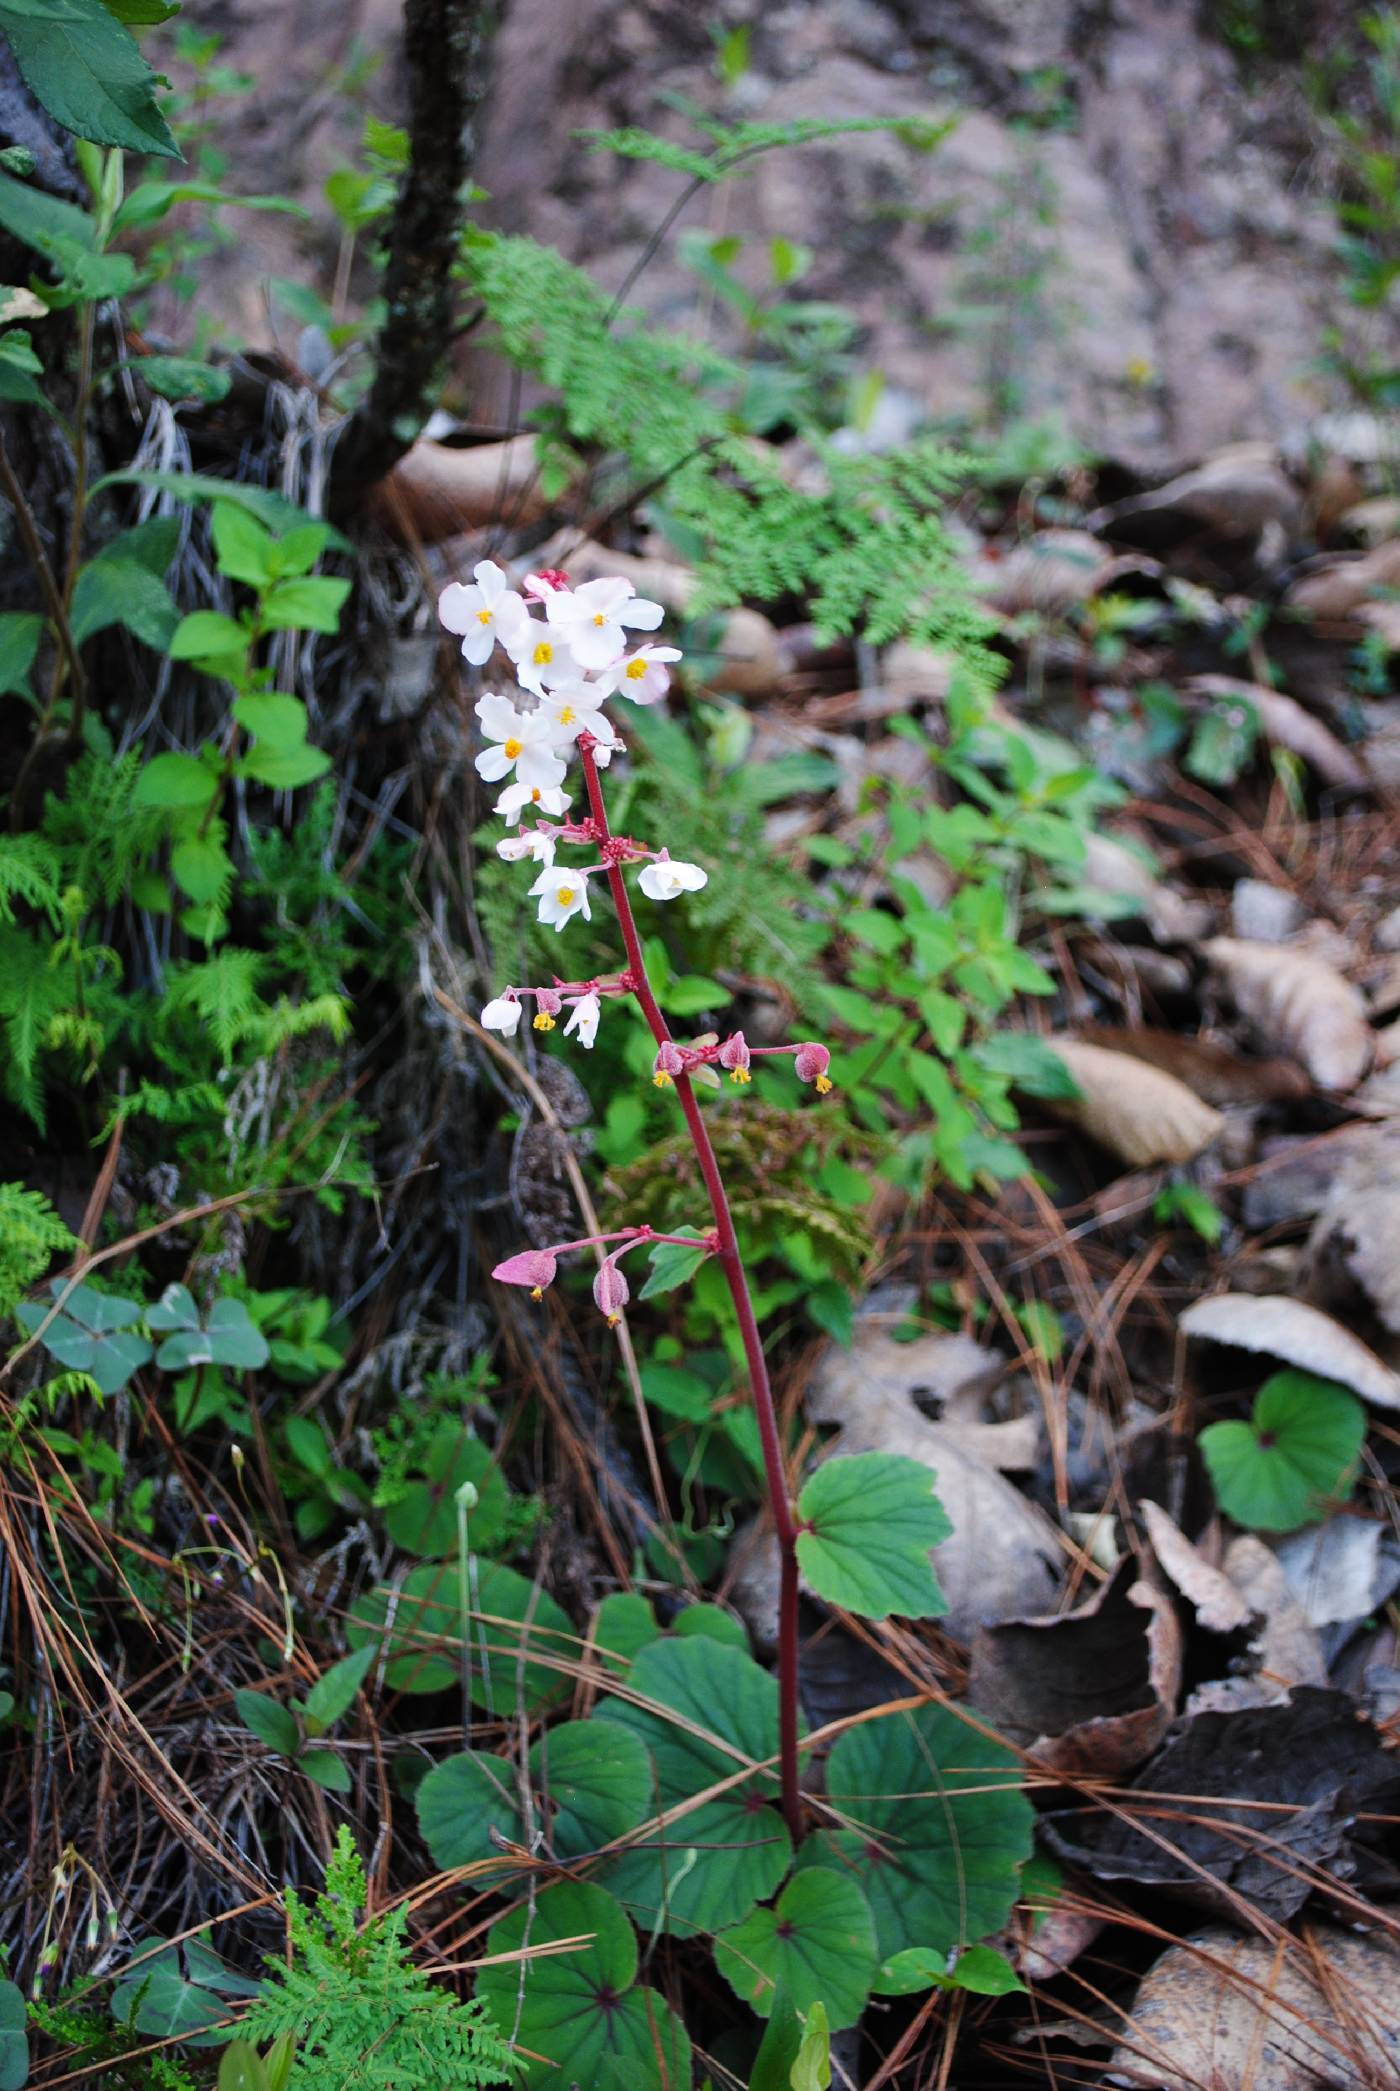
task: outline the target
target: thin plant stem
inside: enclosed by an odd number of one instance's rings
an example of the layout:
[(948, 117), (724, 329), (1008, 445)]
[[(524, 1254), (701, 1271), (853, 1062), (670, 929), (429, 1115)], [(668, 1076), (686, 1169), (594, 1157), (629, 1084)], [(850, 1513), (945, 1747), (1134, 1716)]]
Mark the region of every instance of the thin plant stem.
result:
[(455, 1492), (457, 1535), (458, 1592), (461, 1642), (462, 1725), (464, 1750), (471, 1752), (472, 1716), (471, 1693), (472, 1652), (471, 1648), (472, 1616), (470, 1582), (469, 1511), (477, 1505), (479, 1491), (467, 1480)]
[[(774, 1399), (738, 1240), (718, 1161), (688, 1073), (676, 1073), (674, 1084), (714, 1217), (717, 1250), (736, 1314), (759, 1429), (770, 1509), (780, 1553), (778, 1666), (780, 1770), (784, 1818), (795, 1844), (801, 1836), (802, 1818), (798, 1754), (797, 1522), (789, 1496)], [(638, 933), (620, 864), (607, 862), (607, 879), (624, 940), (634, 993), (658, 1046), (674, 1041), (649, 983)], [(579, 744), (590, 809), (602, 845), (611, 837), (593, 747), (584, 738)]]

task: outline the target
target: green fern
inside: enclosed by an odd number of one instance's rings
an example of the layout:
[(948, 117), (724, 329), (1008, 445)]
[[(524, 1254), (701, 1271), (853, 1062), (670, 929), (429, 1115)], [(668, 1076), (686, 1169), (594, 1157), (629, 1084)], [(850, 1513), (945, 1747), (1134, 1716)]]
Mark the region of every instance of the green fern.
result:
[(44, 1274), (53, 1256), (71, 1251), (76, 1245), (75, 1239), (43, 1194), (14, 1181), (0, 1183), (0, 1317), (8, 1316), (27, 1288)]
[(45, 840), (34, 834), (0, 836), (0, 922), (13, 925), (16, 919), (14, 905), (16, 901), (42, 913), (55, 925), (58, 921), (62, 876), (57, 853)]
[(291, 1893), (286, 1904), (293, 1959), (290, 1967), (271, 1961), (261, 1993), (241, 2021), (240, 2034), (260, 2044), (290, 2033), (297, 2043), (289, 2091), (472, 2091), (510, 2081), (511, 2054), (475, 2001), (463, 2003), (444, 1987), (432, 1983), (412, 1961), (405, 1935), (407, 1919), (402, 1907), (357, 1926), (366, 1902), (366, 1878), (347, 1826), (340, 1827), (324, 1890), (309, 1908)]
[(952, 121), (925, 118), (801, 119), (769, 123), (749, 122), (727, 123), (712, 117), (687, 97), (673, 93), (664, 98), (689, 118), (695, 128), (711, 141), (709, 152), (684, 147), (643, 128), (632, 126), (611, 130), (582, 130), (577, 133), (592, 149), (671, 168), (705, 184), (717, 183), (745, 170), (749, 161), (766, 152), (855, 134), (886, 133), (921, 152), (931, 151), (952, 129)]

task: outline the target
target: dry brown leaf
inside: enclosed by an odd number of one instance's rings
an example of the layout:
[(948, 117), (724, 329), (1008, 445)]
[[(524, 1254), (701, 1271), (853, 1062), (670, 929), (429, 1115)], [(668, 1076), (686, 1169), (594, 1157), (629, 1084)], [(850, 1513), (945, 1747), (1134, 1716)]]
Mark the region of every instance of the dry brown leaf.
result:
[(968, 563), (974, 591), (1006, 616), (1032, 611), (1049, 616), (1062, 613), (1089, 598), (1119, 563), (1098, 538), (1085, 530), (1049, 528), (1007, 548), (989, 544)]
[(1320, 1088), (1350, 1090), (1364, 1076), (1372, 1057), (1374, 1041), (1361, 996), (1329, 963), (1306, 952), (1219, 936), (1204, 943), (1201, 950), (1235, 1007), (1253, 1024), (1269, 1046), (1283, 1050), (1299, 1061)]
[(858, 1325), (855, 1343), (847, 1351), (832, 1345), (823, 1353), (809, 1391), (806, 1408), (812, 1421), (841, 1424), (838, 1452), (889, 1451), (920, 1460), (936, 1472), (938, 1495), (952, 1523), (952, 1536), (933, 1551), (933, 1562), (950, 1608), (942, 1624), (954, 1638), (968, 1642), (979, 1626), (1052, 1601), (1062, 1554), (1055, 1527), (990, 1463), (1011, 1453), (1019, 1465), (1024, 1455), (1024, 1442), (1007, 1443), (1004, 1426), (930, 1422), (919, 1403), (951, 1400), (974, 1385), (990, 1386), (1005, 1373), (1005, 1360), (957, 1334), (932, 1334), (901, 1345), (872, 1327)]
[(1336, 787), (1357, 790), (1367, 789), (1369, 778), (1359, 759), (1319, 720), (1290, 697), (1267, 686), (1216, 674), (1201, 674), (1188, 679), (1187, 691), (1212, 700), (1243, 699), (1253, 707), (1265, 738), (1304, 760), (1324, 781)]
[(1324, 2084), (1338, 2091), (1373, 2091), (1400, 2076), (1400, 1948), (1382, 1932), (1367, 1937), (1319, 1925), (1303, 1941), (1243, 1936), (1222, 1926), (1203, 1929), (1163, 1954), (1140, 1985), (1126, 2033), (1110, 2060), (1107, 2081), (1148, 2091), (1316, 2091)]
[(1195, 469), (1181, 475), (1155, 491), (1126, 499), (1087, 518), (1090, 529), (1137, 523), (1149, 528), (1130, 531), (1135, 542), (1153, 537), (1152, 522), (1169, 520), (1202, 523), (1227, 538), (1252, 538), (1271, 526), (1293, 536), (1301, 519), (1302, 503), (1296, 488), (1281, 467), (1272, 444), (1250, 441), (1227, 446)]
[(1058, 1037), (1052, 1041), (1081, 1092), (1079, 1101), (1057, 1101), (1050, 1107), (1056, 1115), (1081, 1128), (1130, 1167), (1185, 1162), (1202, 1152), (1223, 1128), (1223, 1117), (1172, 1075), (1129, 1055)]
[(1154, 937), (1163, 943), (1194, 940), (1208, 933), (1213, 917), (1209, 904), (1185, 897), (1155, 875), (1135, 852), (1114, 836), (1092, 832), (1086, 837), (1086, 852), (1081, 874), (1083, 883), (1094, 890), (1141, 901), (1143, 915)]
[(382, 522), (396, 533), (430, 543), (503, 519), (518, 527), (539, 520), (553, 504), (541, 490), (534, 436), (523, 435), (503, 441), (459, 447), (420, 438), (376, 490), (373, 505)]
[(1084, 1042), (1143, 1061), (1175, 1077), (1208, 1103), (1217, 1106), (1295, 1099), (1308, 1094), (1310, 1086), (1302, 1070), (1290, 1060), (1246, 1061), (1225, 1047), (1187, 1035), (1143, 1027), (1121, 1028), (1087, 1025), (1079, 1027)]
[(1293, 1685), (1325, 1685), (1328, 1673), (1320, 1638), (1293, 1593), (1277, 1555), (1255, 1534), (1240, 1534), (1228, 1546), (1221, 1567), (1264, 1626), (1253, 1647), (1259, 1665), (1259, 1681), (1281, 1700)]
[(1321, 1525), (1294, 1535), (1278, 1545), (1278, 1557), (1291, 1588), (1312, 1627), (1351, 1623), (1370, 1616), (1383, 1606), (1400, 1581), (1400, 1547), (1384, 1525), (1349, 1512), (1336, 1514)]
[(1390, 539), (1400, 539), (1400, 495), (1378, 495), (1363, 499), (1347, 509), (1339, 519), (1341, 526), (1368, 550)]
[(1400, 1409), (1400, 1378), (1370, 1348), (1330, 1316), (1300, 1300), (1282, 1296), (1262, 1297), (1230, 1292), (1197, 1301), (1180, 1315), (1178, 1325), (1184, 1334), (1266, 1355), (1347, 1386), (1377, 1407)]
[(1191, 1604), (1202, 1627), (1219, 1635), (1237, 1632), (1248, 1625), (1253, 1615), (1251, 1607), (1224, 1571), (1210, 1563), (1160, 1506), (1146, 1499), (1138, 1505), (1154, 1552), (1165, 1575)]
[(1400, 539), (1392, 539), (1364, 553), (1335, 555), (1294, 584), (1286, 596), (1290, 607), (1308, 612), (1313, 618), (1326, 623), (1349, 622), (1383, 591), (1400, 587)]
[(1303, 1277), (1307, 1297), (1316, 1304), (1333, 1307), (1350, 1303), (1360, 1291), (1386, 1328), (1400, 1334), (1400, 1129), (1377, 1127), (1367, 1144), (1348, 1151), (1335, 1171), (1307, 1246)]
[(1162, 1739), (1174, 1716), (1181, 1677), (1181, 1633), (1174, 1607), (1165, 1592), (1143, 1579), (1134, 1558), (1126, 1555), (1109, 1581), (1079, 1610), (1052, 1617), (1016, 1617), (982, 1629), (973, 1644), (969, 1682), (969, 1702), (1045, 1768), (1092, 1776), (1115, 1776), (1143, 1762)]

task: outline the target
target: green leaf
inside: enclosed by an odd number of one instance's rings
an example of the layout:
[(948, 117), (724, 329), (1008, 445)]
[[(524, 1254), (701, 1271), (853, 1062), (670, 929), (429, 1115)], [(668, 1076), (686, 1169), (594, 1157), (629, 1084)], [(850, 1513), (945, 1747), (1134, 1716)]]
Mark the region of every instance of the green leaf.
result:
[(261, 2058), (253, 2044), (241, 2039), (234, 2039), (227, 2047), (221, 2059), (217, 2080), (217, 2091), (269, 2091), (268, 2079)]
[(1274, 1374), (1258, 1389), (1251, 1421), (1225, 1421), (1208, 1426), (1200, 1435), (1199, 1444), (1221, 1509), (1238, 1524), (1258, 1530), (1288, 1532), (1320, 1517), (1328, 1500), (1345, 1501), (1351, 1493), (1366, 1431), (1366, 1412), (1360, 1400), (1345, 1388), (1307, 1372), (1291, 1369)]
[(515, 1766), (506, 1759), (469, 1750), (450, 1757), (430, 1770), (419, 1784), (415, 1798), (419, 1829), (435, 1866), (446, 1872), (495, 1855), (493, 1833), (516, 1844), (522, 1839)]
[(1048, 1042), (1032, 1033), (1008, 1031), (996, 1034), (973, 1047), (972, 1056), (978, 1065), (992, 1072), (1008, 1077), (1026, 1095), (1056, 1100), (1074, 1101), (1080, 1097), (1080, 1091), (1063, 1060)]
[[(701, 1637), (659, 1640), (637, 1653), (628, 1676), (628, 1687), (644, 1704), (607, 1699), (594, 1717), (630, 1728), (649, 1748), (657, 1774), (656, 1813), (685, 1802), (753, 1762), (775, 1756), (777, 1747), (777, 1681), (742, 1651)], [(691, 1810), (658, 1834), (654, 1844), (618, 1855), (598, 1875), (634, 1911), (645, 1929), (662, 1928), (682, 1937), (736, 1920), (775, 1889), (789, 1867), (791, 1845), (773, 1801), (777, 1790), (774, 1772), (753, 1772), (719, 1797)]]
[(807, 1481), (798, 1500), (799, 1533), (797, 1549), (800, 1568), (811, 1588), (829, 1602), (872, 1619), (896, 1613), (915, 1618), (939, 1616), (948, 1608), (929, 1560), (930, 1549), (948, 1537), (953, 1529), (935, 1495), (931, 1470), (920, 1462), (893, 1454), (871, 1453), (828, 1459)]
[(706, 1638), (749, 1651), (748, 1635), (741, 1621), (718, 1605), (706, 1602), (696, 1602), (686, 1606), (673, 1621), (671, 1631), (678, 1636)]
[(180, 158), (180, 152), (155, 101), (155, 78), (135, 42), (98, 0), (0, 0), (0, 26), (28, 88), (50, 115), (80, 138), (138, 153)]
[(58, 261), (66, 248), (94, 249), (97, 226), (81, 208), (16, 179), (10, 173), (0, 172), (0, 225), (15, 238), (52, 261)]
[(29, 2053), (27, 2035), (27, 2009), (22, 1991), (12, 1981), (0, 1979), (0, 2091), (23, 2091), (29, 2072)]
[(325, 775), (332, 767), (330, 756), (304, 743), (298, 747), (281, 750), (265, 749), (259, 746), (238, 764), (238, 773), (275, 789), (294, 789)]
[(15, 327), (0, 335), (0, 399), (16, 404), (46, 408), (45, 397), (37, 381), (43, 372), (43, 365), (33, 350), (27, 331)]
[(178, 203), (197, 202), (307, 217), (307, 210), (289, 198), (276, 196), (247, 196), (232, 194), (218, 184), (198, 181), (151, 181), (139, 183), (126, 194), (113, 220), (113, 234), (119, 234), (129, 229), (146, 227), (158, 222)]
[(27, 612), (0, 612), (0, 696), (17, 695), (32, 701), (33, 694), (29, 678), (46, 623), (40, 614)]
[(709, 1246), (696, 1229), (683, 1227), (676, 1230), (678, 1234), (694, 1236), (697, 1245), (694, 1249), (673, 1243), (655, 1244), (650, 1251), (651, 1271), (638, 1295), (641, 1300), (662, 1295), (690, 1279), (710, 1253)]
[(478, 1501), (469, 1518), (469, 1541), (477, 1551), (495, 1548), (506, 1529), (511, 1496), (489, 1447), (459, 1424), (448, 1420), (435, 1432), (425, 1457), (423, 1479), (410, 1481), (385, 1512), (385, 1529), (394, 1544), (421, 1559), (435, 1559), (455, 1552), (458, 1529), (455, 1496), (462, 1484), (469, 1481), (478, 1491)]
[(120, 624), (156, 651), (165, 651), (178, 626), (181, 615), (162, 579), (137, 558), (120, 556), (109, 550), (88, 563), (78, 575), (70, 618), (75, 640), (80, 645), (100, 631)]
[(1020, 1785), (1020, 1766), (1013, 1752), (937, 1705), (873, 1719), (839, 1737), (827, 1765), (827, 1795), (847, 1827), (815, 1832), (799, 1853), (798, 1867), (832, 1867), (859, 1882), (874, 1915), (879, 1953), (885, 1960), (913, 1945), (945, 1952), (998, 1931), (1016, 1900), (1020, 1867), (1031, 1854), (1033, 1811)]
[(141, 377), (152, 392), (174, 403), (193, 399), (203, 404), (213, 404), (225, 398), (231, 389), (232, 379), (229, 371), (195, 358), (167, 355), (140, 355), (128, 359), (125, 367)]
[[(65, 1369), (89, 1373), (103, 1395), (116, 1394), (152, 1356), (152, 1345), (132, 1327), (142, 1313), (138, 1302), (101, 1295), (81, 1285), (66, 1296), (64, 1309), (43, 1332), (41, 1344)], [(13, 1311), (16, 1320), (32, 1336), (42, 1327), (49, 1310), (38, 1302), (20, 1302)], [(51, 1297), (56, 1300), (63, 1295), (65, 1280), (50, 1281)]]
[(515, 2056), (526, 2088), (577, 2083), (593, 2091), (675, 2091), (692, 2083), (690, 2043), (685, 2029), (658, 1992), (635, 1986), (638, 1946), (629, 1920), (611, 1896), (592, 1884), (566, 1882), (537, 1895), (533, 1908), (516, 1909), (492, 1927), (486, 1946), (489, 1955), (513, 1954), (565, 1940), (584, 1940), (577, 1949), (480, 1968), (475, 1991), (503, 2033), (518, 2043)]
[(225, 846), (221, 821), (212, 821), (204, 833), (189, 833), (176, 842), (171, 852), (171, 872), (181, 891), (197, 905), (223, 907), (232, 887), (234, 868)]
[(793, 1876), (773, 1907), (756, 1908), (744, 1921), (719, 1934), (715, 1942), (716, 1966), (735, 1992), (762, 2017), (770, 2015), (776, 1986), (784, 1987), (799, 2012), (807, 2013), (818, 2000), (826, 2006), (833, 2029), (855, 2026), (869, 1997), (876, 1961), (875, 1927), (869, 1907), (857, 1884), (842, 1874), (816, 1867)]
[(142, 1953), (111, 1993), (112, 2018), (156, 2039), (179, 2039), (197, 2048), (222, 2044), (223, 2034), (212, 2030), (228, 2019), (228, 2008), (213, 1987), (239, 1994), (256, 1993), (257, 1985), (234, 1975), (202, 1941), (190, 1940), (184, 1950), (184, 1973), (178, 1948), (172, 1946), (157, 1954)]
[[(290, 531), (314, 524), (326, 531), (326, 543), (347, 554), (353, 549), (343, 534), (313, 517), (272, 490), (203, 474), (147, 469), (129, 469), (106, 474), (92, 489), (93, 495), (116, 485), (136, 485), (168, 494), (186, 505), (225, 501), (248, 512), (273, 531)], [(0, 223), (4, 223), (3, 191), (0, 187)]]
[(243, 694), (234, 699), (233, 712), (239, 724), (270, 750), (281, 752), (299, 747), (306, 742), (309, 721), (305, 705), (301, 700), (280, 692), (256, 692)]
[(650, 1601), (636, 1593), (618, 1592), (604, 1596), (594, 1615), (593, 1640), (606, 1666), (616, 1674), (624, 1676), (640, 1650), (660, 1637), (660, 1631)]
[(249, 631), (234, 619), (218, 612), (195, 611), (182, 618), (171, 638), (167, 650), (171, 659), (179, 661), (208, 661), (226, 662), (235, 658), (241, 661), (248, 650)]
[(306, 630), (333, 636), (338, 631), (340, 612), (352, 584), (347, 579), (317, 576), (280, 581), (264, 596), (260, 611), (262, 625), (269, 630)]
[(296, 1761), (297, 1768), (324, 1790), (336, 1793), (350, 1792), (353, 1783), (349, 1768), (344, 1761), (332, 1748), (314, 1746), (303, 1750)]
[(260, 590), (274, 577), (271, 554), (275, 539), (251, 513), (225, 500), (214, 502), (211, 518), (211, 533), (220, 573)]
[(208, 805), (219, 788), (219, 778), (197, 757), (186, 753), (168, 752), (154, 756), (137, 777), (132, 804), (159, 809), (180, 808), (202, 808)]
[(808, 2014), (802, 2038), (790, 2072), (791, 2091), (827, 2091), (832, 2079), (828, 2017), (822, 2001), (814, 2001)]
[(245, 1727), (271, 1750), (283, 1756), (294, 1757), (302, 1740), (296, 1721), (291, 1712), (269, 1696), (247, 1689), (240, 1689), (234, 1693), (235, 1708)]
[(875, 1994), (901, 1996), (921, 1993), (931, 1988), (943, 1986), (947, 1972), (947, 1955), (929, 1948), (908, 1947), (892, 1955), (881, 1963), (876, 1972), (872, 1986)]
[(323, 1732), (344, 1716), (351, 1706), (374, 1661), (375, 1649), (369, 1645), (346, 1656), (328, 1668), (306, 1694), (303, 1706), (304, 1713), (319, 1725), (319, 1732)]
[(949, 1987), (980, 1995), (998, 1996), (1025, 1991), (1025, 1986), (1004, 1956), (993, 1948), (981, 1945), (972, 1945), (963, 1950), (945, 1979)]
[[(549, 1658), (571, 1658), (577, 1654), (578, 1638), (558, 1604), (526, 1578), (503, 1564), (474, 1560), (471, 1617), (471, 1692), (474, 1703), (490, 1712), (522, 1707), (534, 1716), (568, 1695), (573, 1683), (550, 1665)], [(379, 1586), (356, 1599), (345, 1633), (351, 1649), (384, 1640), (388, 1657), (385, 1678), (390, 1689), (414, 1694), (442, 1690), (456, 1683), (460, 1675), (462, 1631), (455, 1564), (429, 1563), (411, 1572), (397, 1590)]]

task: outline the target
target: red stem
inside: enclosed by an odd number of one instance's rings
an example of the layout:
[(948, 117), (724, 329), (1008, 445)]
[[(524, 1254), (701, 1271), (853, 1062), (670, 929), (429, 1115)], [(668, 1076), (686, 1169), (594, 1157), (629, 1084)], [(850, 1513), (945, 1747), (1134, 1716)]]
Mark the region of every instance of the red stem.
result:
[[(780, 1578), (778, 1655), (780, 1768), (783, 1812), (795, 1846), (801, 1839), (802, 1821), (798, 1752), (798, 1586), (796, 1545), (798, 1529), (788, 1493), (775, 1404), (738, 1241), (718, 1161), (689, 1076), (678, 1071), (674, 1083), (715, 1220), (717, 1252), (731, 1294), (747, 1364), (760, 1436), (770, 1509), (780, 1550)], [(607, 862), (607, 877), (639, 1003), (658, 1046), (675, 1042), (648, 982), (642, 949), (620, 865)], [(602, 844), (611, 836), (592, 746), (579, 742), (591, 813)]]

